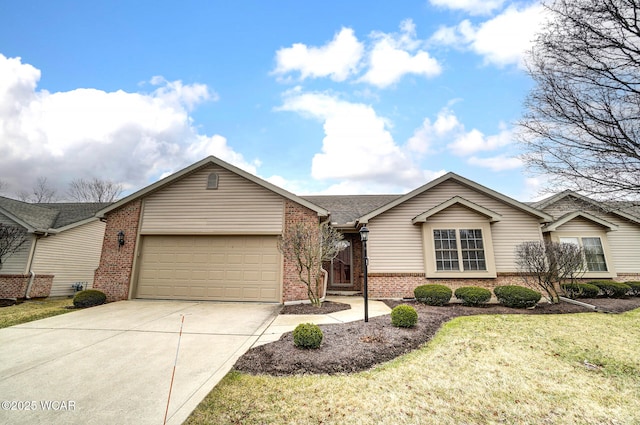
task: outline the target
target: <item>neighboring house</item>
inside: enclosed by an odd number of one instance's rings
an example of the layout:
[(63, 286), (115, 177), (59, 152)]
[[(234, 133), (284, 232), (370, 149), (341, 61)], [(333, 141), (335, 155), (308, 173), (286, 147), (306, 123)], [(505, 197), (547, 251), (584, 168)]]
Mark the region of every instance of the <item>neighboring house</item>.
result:
[(87, 288), (92, 286), (94, 273), (99, 261), (105, 224), (95, 217), (95, 212), (109, 204), (103, 203), (27, 203), (0, 196), (0, 223), (24, 229), (27, 234), (27, 240), (18, 251), (4, 260), (0, 273), (0, 298), (20, 298), (73, 295), (73, 283), (82, 282)]
[(570, 191), (565, 191), (533, 204), (533, 206), (553, 216), (553, 221), (546, 223), (542, 230), (545, 236), (551, 240), (578, 244), (587, 251), (587, 270), (584, 277), (594, 279), (639, 280), (640, 274), (640, 218), (631, 214), (632, 208), (625, 208), (624, 203), (599, 202)]
[[(549, 239), (574, 242), (593, 248), (599, 239), (603, 253), (586, 259), (592, 270), (585, 276), (640, 280), (640, 219), (624, 212), (593, 211), (600, 204), (587, 198), (575, 196), (582, 203), (567, 207), (568, 193), (533, 204), (522, 203), (453, 173), (446, 174), (404, 195), (297, 196), (214, 157), (208, 157), (99, 211), (96, 216), (107, 221), (100, 265), (96, 272), (94, 287), (106, 292), (109, 300), (134, 298), (281, 302), (299, 302), (307, 299), (305, 287), (299, 282), (293, 266), (278, 252), (277, 241), (290, 225), (300, 221), (316, 224), (326, 221), (343, 232), (345, 249), (327, 268), (329, 272), (329, 291), (362, 291), (362, 249), (359, 231), (365, 224), (370, 231), (368, 247), (368, 288), (370, 297), (388, 298), (412, 297), (415, 286), (428, 283), (442, 283), (452, 287), (478, 285), (490, 288), (502, 284), (521, 284), (517, 273), (515, 247), (522, 242)], [(125, 236), (121, 244), (118, 234)]]

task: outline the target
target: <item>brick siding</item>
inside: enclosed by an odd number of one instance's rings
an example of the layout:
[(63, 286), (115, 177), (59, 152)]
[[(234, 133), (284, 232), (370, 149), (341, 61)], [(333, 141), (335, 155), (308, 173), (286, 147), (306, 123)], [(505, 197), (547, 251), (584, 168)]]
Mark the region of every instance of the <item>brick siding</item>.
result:
[[(300, 282), (299, 276), (293, 261), (283, 258), (283, 267), (282, 302), (303, 301), (308, 299), (306, 285)], [(284, 233), (298, 223), (306, 223), (314, 226), (318, 226), (318, 217), (317, 213), (305, 207), (290, 200), (285, 199), (285, 212), (284, 216), (285, 222)], [(320, 295), (322, 295), (324, 289), (321, 284)]]
[[(95, 273), (93, 288), (106, 293), (108, 302), (128, 299), (130, 282), (132, 274), (134, 257), (141, 211), (141, 200), (134, 200), (113, 211), (108, 213), (100, 261), (98, 268)], [(125, 235), (125, 243), (122, 247), (118, 243), (118, 233), (122, 230)]]
[[(21, 299), (25, 298), (25, 293), (31, 278), (31, 274), (8, 274), (6, 275), (0, 275), (0, 299), (13, 298)], [(54, 275), (36, 275), (30, 290), (29, 294), (26, 295), (31, 298), (45, 298), (49, 296), (51, 291)]]
[(368, 279), (368, 289), (369, 297), (374, 298), (414, 298), (413, 290), (418, 286), (428, 284), (440, 284), (448, 287), (455, 291), (457, 288), (465, 286), (477, 286), (492, 290), (497, 286), (504, 285), (525, 285), (520, 277), (514, 273), (498, 273), (497, 278), (483, 279), (438, 279), (426, 278), (423, 273), (370, 273)]

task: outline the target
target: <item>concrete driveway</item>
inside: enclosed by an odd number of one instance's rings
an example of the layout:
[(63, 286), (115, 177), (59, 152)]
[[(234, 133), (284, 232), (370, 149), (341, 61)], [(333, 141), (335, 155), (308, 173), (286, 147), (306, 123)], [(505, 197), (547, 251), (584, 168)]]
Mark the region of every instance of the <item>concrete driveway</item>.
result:
[[(54, 424), (163, 424), (175, 360), (178, 353), (167, 423), (175, 425), (182, 423), (197, 405), (230, 369), (238, 357), (251, 347), (277, 315), (278, 305), (264, 304), (165, 301), (122, 301), (66, 314), (0, 330), (0, 423), (23, 424), (45, 423)], [(184, 315), (184, 324), (178, 352), (180, 324)]]

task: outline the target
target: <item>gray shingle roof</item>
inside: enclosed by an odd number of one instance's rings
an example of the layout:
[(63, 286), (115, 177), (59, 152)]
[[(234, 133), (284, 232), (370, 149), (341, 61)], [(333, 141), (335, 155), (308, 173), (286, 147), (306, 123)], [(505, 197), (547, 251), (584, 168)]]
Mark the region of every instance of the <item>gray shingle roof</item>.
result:
[(32, 204), (0, 196), (0, 212), (5, 212), (23, 222), (29, 227), (31, 231), (38, 230), (42, 231), (50, 229), (56, 229), (93, 217), (97, 211), (109, 205), (109, 203), (44, 203)]
[(315, 196), (302, 196), (302, 198), (331, 212), (331, 216), (330, 221), (337, 224), (338, 226), (352, 223), (358, 218), (402, 196), (402, 195), (319, 195)]

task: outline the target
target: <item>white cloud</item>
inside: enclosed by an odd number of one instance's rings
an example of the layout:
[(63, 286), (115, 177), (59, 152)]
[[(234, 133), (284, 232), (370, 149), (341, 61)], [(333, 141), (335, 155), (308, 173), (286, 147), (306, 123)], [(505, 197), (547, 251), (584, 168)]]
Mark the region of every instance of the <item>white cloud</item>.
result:
[(414, 188), (424, 182), (424, 173), (406, 152), (395, 143), (388, 129), (389, 121), (379, 116), (371, 106), (360, 103), (351, 103), (323, 93), (304, 93), (298, 89), (285, 93), (284, 104), (278, 109), (294, 112), (320, 120), (323, 124), (325, 136), (323, 140), (322, 151), (314, 155), (312, 162), (312, 177), (319, 180), (336, 179), (352, 179), (351, 185), (361, 182), (375, 183), (379, 189), (381, 184), (404, 188)]
[(500, 171), (516, 169), (522, 167), (522, 161), (518, 158), (513, 157), (506, 154), (502, 154), (495, 157), (485, 158), (479, 158), (474, 156), (470, 157), (467, 161), (469, 164), (491, 169), (493, 171)]
[(489, 14), (494, 10), (500, 8), (506, 0), (429, 0), (429, 3), (435, 6), (456, 10), (461, 10), (473, 15)]
[(505, 129), (503, 124), (501, 131), (495, 135), (486, 136), (476, 128), (468, 132), (459, 133), (453, 142), (447, 146), (455, 155), (464, 156), (469, 155), (481, 151), (491, 151), (512, 144), (513, 138), (512, 130)]
[(121, 183), (128, 188), (140, 187), (161, 175), (171, 172), (209, 155), (215, 155), (255, 174), (255, 163), (250, 163), (228, 146), (224, 137), (199, 135), (193, 126), (188, 111), (202, 102), (215, 99), (216, 95), (203, 84), (184, 84), (179, 81), (170, 82), (155, 76), (150, 83), (159, 87), (150, 93), (107, 92), (94, 89), (82, 89), (51, 93), (36, 88), (41, 72), (29, 64), (22, 64), (20, 58), (7, 58), (0, 53), (0, 163), (3, 178), (14, 191), (30, 188), (37, 177), (43, 176), (63, 194), (69, 181), (75, 178), (97, 177)]
[(429, 118), (425, 118), (421, 127), (415, 130), (414, 133), (407, 143), (407, 148), (411, 151), (420, 154), (424, 154), (429, 153), (433, 145), (439, 141), (443, 141), (451, 134), (464, 131), (464, 126), (458, 120), (454, 113), (449, 108), (444, 108), (439, 113), (433, 125)]
[(466, 48), (484, 57), (485, 63), (500, 66), (513, 64), (522, 66), (525, 53), (531, 46), (536, 32), (540, 29), (543, 18), (543, 7), (536, 2), (520, 9), (514, 6), (510, 6), (500, 14), (474, 27), (469, 20), (464, 20), (456, 26), (439, 28), (429, 40), (434, 43), (455, 46), (461, 48)]
[(442, 71), (440, 64), (425, 51), (418, 49), (423, 43), (416, 38), (415, 24), (410, 20), (405, 20), (400, 24), (401, 32), (389, 34), (376, 32), (372, 34), (373, 46), (369, 53), (368, 62), (369, 70), (358, 80), (383, 88), (396, 83), (406, 74), (420, 75), (426, 77), (433, 77), (439, 75)]
[(329, 77), (335, 81), (343, 81), (356, 72), (364, 49), (363, 44), (359, 42), (350, 28), (342, 28), (340, 32), (335, 35), (332, 41), (320, 47), (309, 47), (301, 43), (295, 43), (291, 47), (279, 49), (276, 53), (276, 60), (277, 64), (274, 73), (282, 75), (296, 71), (300, 72), (300, 79), (324, 77)]

